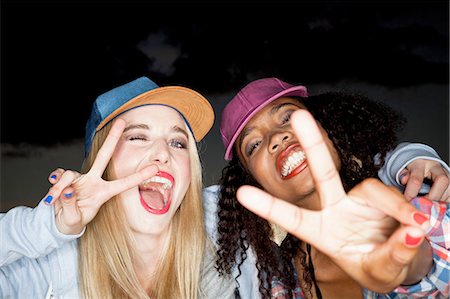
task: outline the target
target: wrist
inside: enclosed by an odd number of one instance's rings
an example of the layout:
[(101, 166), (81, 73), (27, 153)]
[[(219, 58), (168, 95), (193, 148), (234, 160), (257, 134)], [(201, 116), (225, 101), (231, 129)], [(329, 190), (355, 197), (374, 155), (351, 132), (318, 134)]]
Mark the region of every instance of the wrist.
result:
[(55, 215), (55, 224), (58, 231), (63, 234), (68, 235), (78, 235), (82, 233), (84, 229), (84, 226), (80, 225), (67, 225), (62, 219), (62, 213), (60, 212)]

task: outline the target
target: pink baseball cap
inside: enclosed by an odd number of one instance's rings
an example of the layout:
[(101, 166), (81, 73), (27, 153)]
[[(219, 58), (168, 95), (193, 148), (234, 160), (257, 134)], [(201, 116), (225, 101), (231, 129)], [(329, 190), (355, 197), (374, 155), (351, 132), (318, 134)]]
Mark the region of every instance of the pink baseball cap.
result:
[(223, 111), (221, 116), (220, 131), (223, 143), (226, 149), (225, 160), (232, 160), (232, 148), (237, 138), (245, 126), (256, 113), (273, 101), (284, 96), (290, 96), (307, 97), (307, 90), (305, 86), (295, 86), (282, 81), (276, 78), (264, 78), (251, 82), (238, 92), (238, 93), (226, 106)]

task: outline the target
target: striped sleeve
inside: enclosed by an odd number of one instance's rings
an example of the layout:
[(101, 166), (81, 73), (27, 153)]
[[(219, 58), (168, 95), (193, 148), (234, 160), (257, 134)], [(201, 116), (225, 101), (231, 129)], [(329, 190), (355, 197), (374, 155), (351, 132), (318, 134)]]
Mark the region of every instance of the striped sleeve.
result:
[(430, 222), (430, 227), (427, 232), (426, 237), (432, 247), (434, 264), (430, 272), (418, 283), (410, 286), (401, 286), (388, 294), (378, 294), (367, 290), (363, 291), (366, 299), (379, 299), (383, 298), (400, 299), (422, 298), (435, 299), (442, 299), (450, 297), (450, 212), (448, 203), (442, 202), (431, 201), (423, 197), (417, 197), (410, 202), (425, 214), (429, 216)]

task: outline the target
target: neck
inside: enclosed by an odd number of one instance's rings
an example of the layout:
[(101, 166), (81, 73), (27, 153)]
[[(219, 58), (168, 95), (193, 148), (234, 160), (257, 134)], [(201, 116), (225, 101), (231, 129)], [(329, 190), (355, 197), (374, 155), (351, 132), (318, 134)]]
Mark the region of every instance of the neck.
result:
[(136, 273), (139, 280), (141, 284), (147, 291), (151, 289), (151, 285), (158, 266), (161, 258), (161, 254), (164, 250), (164, 247), (168, 236), (167, 234), (153, 235), (134, 233), (134, 249), (135, 247), (133, 262)]
[[(319, 251), (313, 247), (311, 247), (311, 256), (314, 269), (315, 279), (322, 294), (322, 298), (362, 298), (362, 294), (361, 287), (326, 255)], [(303, 249), (306, 251), (306, 245), (302, 242)]]
[(313, 191), (309, 193), (298, 198), (294, 204), (298, 206), (299, 207), (304, 208), (310, 210), (321, 210), (321, 201), (318, 193), (315, 189)]

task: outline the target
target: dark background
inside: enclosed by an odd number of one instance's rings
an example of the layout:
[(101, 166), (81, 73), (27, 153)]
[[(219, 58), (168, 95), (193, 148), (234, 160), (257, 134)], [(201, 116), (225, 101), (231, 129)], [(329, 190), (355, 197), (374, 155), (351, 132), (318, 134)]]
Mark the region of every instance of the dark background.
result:
[(213, 184), (220, 176), (224, 152), (218, 132), (221, 110), (237, 90), (253, 79), (275, 76), (294, 84), (305, 84), (311, 93), (344, 88), (366, 93), (374, 99), (383, 101), (405, 114), (408, 119), (406, 130), (399, 135), (401, 140), (425, 143), (435, 148), (446, 162), (449, 156), (449, 1), (200, 1), (196, 2), (168, 1), (155, 2), (83, 1), (1, 1), (1, 187), (0, 208), (4, 211), (17, 204), (36, 205), (48, 188), (47, 175), (57, 167), (80, 169), (85, 122), (89, 115), (92, 103), (99, 94), (143, 75), (148, 76), (160, 85), (185, 85), (202, 93), (212, 102), (216, 112), (216, 124), (200, 147), (205, 169), (205, 185)]

